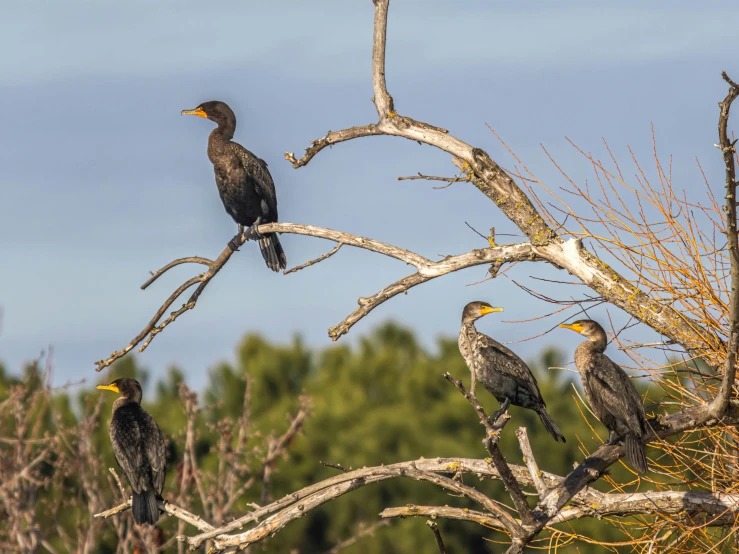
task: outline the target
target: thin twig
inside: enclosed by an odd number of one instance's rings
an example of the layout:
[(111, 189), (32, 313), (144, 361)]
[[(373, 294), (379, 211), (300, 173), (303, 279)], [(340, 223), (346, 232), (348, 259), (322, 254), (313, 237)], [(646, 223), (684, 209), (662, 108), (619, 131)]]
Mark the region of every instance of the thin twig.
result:
[(339, 242), (331, 251), (317, 258), (305, 263), (285, 271), (282, 273), (285, 275), (296, 272), (302, 269), (309, 267), (326, 259), (334, 255), (341, 247), (344, 243)]
[(434, 535), (437, 546), (440, 554), (447, 554), (446, 549), (437, 524), (431, 520), (427, 520), (426, 524), (432, 531)]
[(113, 476), (121, 494), (122, 498), (125, 498), (129, 495), (127, 495), (120, 479), (115, 469), (116, 468), (111, 467), (110, 466), (109, 471)]
[(431, 176), (423, 175), (419, 172), (416, 176), (405, 176), (397, 177), (397, 181), (410, 180), (418, 180), (420, 179), (432, 181), (441, 181), (446, 182), (449, 184), (439, 187), (432, 187), (436, 190), (443, 189), (448, 187), (457, 182), (469, 182), (471, 179), (468, 177), (461, 177), (462, 173), (454, 177), (447, 177)]
[(351, 471), (351, 470), (346, 468), (339, 464), (335, 464), (327, 462), (321, 461), (319, 461), (320, 464), (331, 468), (336, 469), (345, 473)]
[(383, 518), (394, 518), (421, 517), (442, 518), (475, 522), (484, 527), (500, 530), (504, 529), (498, 520), (483, 512), (468, 509), (445, 506), (423, 506), (410, 504), (405, 506), (386, 508), (379, 515)]
[(324, 552), (324, 554), (337, 554), (345, 548), (354, 544), (366, 536), (374, 536), (375, 532), (380, 528), (389, 526), (391, 522), (388, 520), (381, 520), (369, 526), (361, 523), (357, 532), (347, 539), (340, 542), (330, 549)]

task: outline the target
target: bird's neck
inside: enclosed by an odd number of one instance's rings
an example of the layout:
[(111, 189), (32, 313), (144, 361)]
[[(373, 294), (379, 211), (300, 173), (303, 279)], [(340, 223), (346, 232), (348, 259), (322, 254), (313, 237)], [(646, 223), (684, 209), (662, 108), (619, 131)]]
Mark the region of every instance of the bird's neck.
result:
[(208, 155), (211, 161), (215, 164), (215, 160), (228, 152), (230, 140), (233, 136), (233, 132), (229, 135), (223, 133), (223, 127), (219, 126), (210, 133), (208, 144)]
[(607, 344), (607, 340), (605, 334), (594, 337), (590, 337), (588, 341), (584, 343), (590, 351), (598, 353), (602, 353), (605, 351)]
[(113, 412), (114, 412), (118, 409), (126, 405), (134, 403), (138, 403), (133, 399), (125, 397), (120, 397), (115, 400), (115, 401), (113, 405)]
[(478, 318), (467, 318), (463, 317), (462, 320), (462, 325), (465, 326), (471, 326), (474, 330), (475, 328), (475, 323), (477, 319)]
[(223, 137), (227, 141), (233, 139), (235, 131), (235, 121), (229, 120), (218, 124), (217, 128), (210, 134), (212, 135), (217, 134)]

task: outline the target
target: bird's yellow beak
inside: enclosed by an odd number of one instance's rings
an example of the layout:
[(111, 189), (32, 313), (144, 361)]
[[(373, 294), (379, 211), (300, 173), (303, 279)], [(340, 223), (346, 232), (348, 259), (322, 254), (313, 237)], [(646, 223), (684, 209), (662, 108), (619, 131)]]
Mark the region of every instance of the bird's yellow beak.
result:
[(500, 312), (504, 312), (504, 308), (500, 307), (495, 307), (485, 306), (481, 308), (479, 312), (480, 316), (486, 315), (490, 313)]
[(119, 389), (118, 388), (115, 384), (112, 384), (108, 385), (98, 385), (96, 388), (100, 390), (108, 390), (116, 393), (120, 393)]
[(560, 329), (561, 328), (569, 329), (580, 333), (583, 331), (584, 327), (580, 324), (577, 323), (573, 324), (566, 324), (564, 323), (559, 325)]
[(205, 111), (200, 107), (197, 108), (193, 110), (183, 110), (180, 115), (193, 115), (204, 118), (207, 118), (207, 115)]

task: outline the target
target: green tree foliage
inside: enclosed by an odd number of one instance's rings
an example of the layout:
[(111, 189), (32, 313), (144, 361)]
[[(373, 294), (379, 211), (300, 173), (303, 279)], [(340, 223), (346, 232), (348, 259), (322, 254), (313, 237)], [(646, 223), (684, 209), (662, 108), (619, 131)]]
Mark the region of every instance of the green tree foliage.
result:
[[(320, 460), (352, 468), (434, 457), (486, 457), (481, 441), (483, 429), (467, 401), (441, 376), (447, 371), (469, 384), (469, 372), (458, 351), (455, 337), (439, 339), (432, 350), (422, 347), (411, 331), (394, 324), (384, 324), (352, 346), (339, 345), (317, 350), (308, 349), (298, 337), (289, 345), (273, 345), (256, 335), (247, 335), (237, 349), (236, 364), (221, 363), (210, 370), (207, 388), (202, 392), (198, 417), (197, 465), (205, 472), (215, 472), (220, 459), (214, 451), (218, 440), (217, 423), (226, 419), (237, 421), (242, 412), (247, 375), (252, 387), (249, 419), (251, 458), (245, 461), (257, 470), (263, 459), (266, 439), (285, 432), (291, 415), (298, 411), (300, 394), (310, 397), (311, 415), (276, 466), (267, 492), (259, 484), (247, 490), (234, 508), (235, 514), (249, 511), (248, 503), (279, 497), (335, 474), (337, 470), (321, 465)], [(464, 499), (453, 497), (428, 484), (406, 479), (392, 479), (361, 488), (307, 514), (256, 549), (268, 552), (321, 553), (354, 534), (361, 523), (372, 524), (384, 508), (409, 504), (445, 505), (478, 508)], [(595, 436), (581, 415), (570, 374), (546, 369), (563, 364), (562, 355), (552, 350), (529, 362), (537, 377), (549, 411), (568, 439), (566, 444), (556, 444), (546, 432), (535, 413), (515, 407), (510, 408), (511, 421), (501, 437), (501, 449), (510, 463), (523, 463), (514, 430), (525, 425), (541, 469), (563, 475), (604, 439), (606, 432), (590, 415), (590, 422), (601, 438)], [(186, 417), (179, 393), (183, 376), (176, 368), (154, 382), (131, 356), (116, 364), (106, 382), (123, 375), (135, 377), (145, 386), (144, 406), (156, 419), (171, 445), (165, 498), (173, 500), (179, 495)], [(59, 432), (60, 427), (75, 427), (101, 403), (97, 427), (93, 430), (90, 451), (102, 459), (96, 477), (108, 508), (119, 501), (110, 486), (106, 468), (114, 466), (107, 429), (114, 395), (88, 388), (74, 396), (64, 390), (52, 394), (52, 408), (31, 418), (46, 428), (46, 434)], [(46, 470), (51, 477), (38, 492), (37, 524), (49, 541), (63, 552), (58, 533), (48, 531), (58, 524), (72, 537), (80, 521), (88, 521), (87, 505), (90, 501), (75, 474), (52, 477), (56, 469), (52, 461)], [(398, 521), (342, 551), (348, 553), (434, 552), (435, 542), (423, 519)], [(498, 552), (502, 547), (489, 540), (506, 540), (501, 535), (469, 523), (438, 521), (449, 552)], [(19, 379), (0, 369), (0, 404), (10, 396), (12, 387), (25, 381), (31, 396), (42, 386), (39, 367), (31, 365)], [(602, 540), (625, 540), (619, 530), (606, 522), (590, 520), (561, 525), (564, 532), (576, 531)], [(510, 502), (500, 483), (464, 476), (464, 481), (504, 502)], [(110, 520), (100, 526), (98, 552), (115, 552), (116, 536)], [(496, 400), (480, 387), (478, 396), (489, 414), (498, 408)], [(0, 437), (15, 436), (13, 417), (0, 418)], [(177, 522), (165, 516), (159, 523), (167, 539), (176, 534)], [(597, 552), (603, 548), (578, 543), (579, 552)], [(616, 477), (623, 477), (627, 470), (619, 464), (611, 468)], [(49, 508), (62, 497), (66, 498), (64, 511)], [(4, 456), (10, 451), (7, 444), (0, 444)], [(188, 508), (198, 514), (197, 502)]]

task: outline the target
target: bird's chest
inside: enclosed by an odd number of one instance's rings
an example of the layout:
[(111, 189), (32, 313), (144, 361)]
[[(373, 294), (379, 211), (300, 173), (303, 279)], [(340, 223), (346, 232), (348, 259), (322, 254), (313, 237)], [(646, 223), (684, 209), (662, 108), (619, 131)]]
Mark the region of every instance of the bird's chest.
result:
[(238, 160), (220, 161), (214, 168), (215, 178), (220, 197), (227, 212), (237, 222), (247, 226), (251, 225), (260, 214), (259, 209), (261, 202), (253, 184), (242, 165)]
[(575, 351), (575, 364), (581, 377), (581, 380), (586, 397), (591, 407), (598, 418), (602, 420), (602, 415), (600, 412), (600, 407), (602, 403), (597, 396), (597, 392), (591, 383), (594, 378), (594, 362), (591, 351), (587, 348), (588, 344), (583, 342)]
[(114, 445), (119, 444), (122, 448), (137, 446), (140, 439), (140, 417), (136, 410), (125, 406), (115, 411), (110, 426), (110, 438)]

